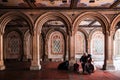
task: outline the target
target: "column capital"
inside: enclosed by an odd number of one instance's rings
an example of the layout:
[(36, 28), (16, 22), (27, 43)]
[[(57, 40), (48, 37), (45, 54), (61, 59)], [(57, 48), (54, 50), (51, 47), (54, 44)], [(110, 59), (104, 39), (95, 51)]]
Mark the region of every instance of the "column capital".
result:
[(74, 36), (75, 35), (75, 31), (71, 31), (71, 32), (70, 36)]
[(113, 36), (115, 32), (114, 30), (110, 30), (110, 35)]
[(114, 35), (115, 31), (116, 30), (110, 29), (112, 30), (106, 31), (106, 35), (110, 35), (108, 36)]
[(108, 36), (110, 35), (110, 31), (106, 31), (105, 35)]

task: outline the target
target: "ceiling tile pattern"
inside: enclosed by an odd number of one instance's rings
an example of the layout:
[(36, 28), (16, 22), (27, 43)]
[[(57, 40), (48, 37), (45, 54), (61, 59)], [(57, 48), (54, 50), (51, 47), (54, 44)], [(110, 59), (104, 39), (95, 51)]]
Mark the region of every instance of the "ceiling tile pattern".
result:
[(60, 7), (65, 8), (82, 8), (80, 7), (87, 8), (101, 7), (108, 8), (115, 8), (115, 7), (119, 8), (120, 0), (0, 0), (0, 8), (10, 8), (10, 7), (14, 8), (18, 7), (16, 8), (43, 8), (47, 7), (47, 8), (51, 7), (54, 8), (58, 7), (56, 8), (62, 8)]

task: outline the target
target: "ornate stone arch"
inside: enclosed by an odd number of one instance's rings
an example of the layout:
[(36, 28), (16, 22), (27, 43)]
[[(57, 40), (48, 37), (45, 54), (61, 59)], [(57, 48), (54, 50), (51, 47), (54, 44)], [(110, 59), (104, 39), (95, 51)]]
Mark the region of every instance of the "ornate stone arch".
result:
[(67, 30), (68, 34), (71, 34), (71, 29), (72, 23), (71, 25), (72, 21), (67, 15), (61, 13), (55, 12), (48, 12), (46, 13), (45, 13), (37, 18), (37, 21), (36, 19), (34, 30), (36, 30), (37, 34), (40, 34), (41, 32), (41, 30), (43, 26), (43, 24), (49, 20), (50, 20), (54, 19), (52, 20), (57, 19), (59, 20), (59, 19), (64, 22), (67, 26)]
[(1, 52), (0, 57), (0, 62), (2, 62), (2, 64), (0, 66), (2, 66), (0, 69), (1, 70), (5, 69), (3, 58), (3, 35), (5, 32), (6, 25), (11, 21), (17, 19), (22, 19), (26, 21), (30, 28), (30, 33), (33, 34), (33, 24), (34, 26), (32, 18), (28, 15), (22, 12), (16, 11), (11, 11), (9, 12), (4, 13), (6, 14), (1, 15), (0, 20), (0, 37), (1, 35), (0, 42), (0, 54)]
[(108, 30), (109, 26), (109, 22), (110, 22), (106, 16), (100, 13), (96, 12), (86, 12), (82, 13), (77, 17), (73, 23), (72, 31), (74, 31), (74, 34), (78, 29), (79, 24), (83, 19), (88, 18), (93, 18), (97, 20), (101, 23), (103, 30), (103, 32), (106, 32)]
[(8, 12), (1, 16), (0, 19), (0, 27), (1, 31), (0, 29), (1, 33), (4, 33), (4, 30), (8, 22), (12, 21), (10, 20), (21, 18), (25, 20), (28, 24), (30, 28), (30, 33), (33, 34), (33, 28), (34, 24), (32, 23), (34, 23), (31, 17), (28, 15), (22, 12), (14, 11), (10, 11), (12, 12)]

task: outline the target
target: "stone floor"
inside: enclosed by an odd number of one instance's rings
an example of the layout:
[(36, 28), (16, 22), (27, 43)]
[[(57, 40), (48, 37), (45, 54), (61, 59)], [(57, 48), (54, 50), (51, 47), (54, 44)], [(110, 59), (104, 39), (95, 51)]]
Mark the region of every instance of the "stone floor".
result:
[(16, 62), (11, 61), (13, 62), (9, 61), (11, 62), (6, 62), (5, 64), (6, 66), (6, 70), (2, 71), (0, 71), (0, 80), (120, 80), (120, 75), (119, 77), (120, 71), (118, 70), (114, 70), (110, 71), (102, 70), (98, 68), (97, 69), (95, 72), (90, 75), (89, 74), (85, 74), (81, 73), (81, 68), (79, 73), (76, 73), (72, 71), (57, 70), (57, 67), (60, 62), (47, 62), (41, 63), (42, 65), (42, 69), (40, 70), (35, 71), (31, 71), (29, 70), (30, 62), (22, 62), (14, 61)]

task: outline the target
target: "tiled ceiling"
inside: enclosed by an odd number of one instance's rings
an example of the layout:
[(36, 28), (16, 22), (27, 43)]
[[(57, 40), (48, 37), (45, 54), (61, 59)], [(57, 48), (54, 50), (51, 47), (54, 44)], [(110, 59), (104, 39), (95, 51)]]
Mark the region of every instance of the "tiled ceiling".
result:
[(95, 7), (100, 8), (120, 8), (120, 0), (0, 0), (0, 8), (71, 8), (69, 9), (74, 8), (97, 8)]

